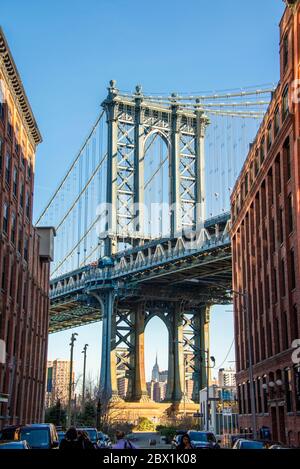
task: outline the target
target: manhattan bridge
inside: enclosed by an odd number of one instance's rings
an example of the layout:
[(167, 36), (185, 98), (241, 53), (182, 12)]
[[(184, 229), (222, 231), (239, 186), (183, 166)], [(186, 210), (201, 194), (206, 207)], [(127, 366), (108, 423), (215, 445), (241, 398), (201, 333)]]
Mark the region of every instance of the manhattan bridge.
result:
[(153, 316), (158, 316), (167, 326), (169, 341), (167, 403), (180, 403), (185, 395), (185, 379), (194, 379), (193, 402), (199, 401), (199, 391), (206, 384), (205, 351), (209, 346), (209, 329), (210, 309), (214, 304), (231, 304), (231, 296), (230, 193), (268, 106), (274, 86), (270, 85), (221, 92), (190, 95), (145, 95), (140, 85), (131, 93), (120, 91), (112, 79), (98, 117), (88, 136), (37, 222), (37, 226), (54, 226), (56, 230), (55, 247), (55, 260), (52, 266), (50, 292), (50, 333), (103, 320), (101, 369), (99, 392), (103, 398), (119, 401), (117, 379), (125, 368), (128, 381), (127, 402), (139, 402), (146, 406), (149, 399), (146, 387), (144, 360), (144, 329)]

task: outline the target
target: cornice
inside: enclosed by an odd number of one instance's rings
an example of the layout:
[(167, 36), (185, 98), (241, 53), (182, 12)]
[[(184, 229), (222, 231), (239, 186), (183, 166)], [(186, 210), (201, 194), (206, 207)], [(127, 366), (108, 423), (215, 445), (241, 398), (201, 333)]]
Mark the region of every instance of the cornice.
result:
[(3, 65), (3, 71), (15, 99), (20, 113), (23, 117), (29, 135), (35, 146), (42, 142), (42, 137), (39, 130), (26, 94), (21, 79), (14, 61), (6, 39), (2, 29), (0, 26), (0, 58)]

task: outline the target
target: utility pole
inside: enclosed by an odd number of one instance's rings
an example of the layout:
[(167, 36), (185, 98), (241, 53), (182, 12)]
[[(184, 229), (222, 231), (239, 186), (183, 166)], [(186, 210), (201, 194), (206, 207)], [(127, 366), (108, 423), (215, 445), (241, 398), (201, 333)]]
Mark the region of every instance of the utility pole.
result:
[[(209, 348), (208, 348), (203, 352), (207, 354), (206, 365), (206, 390), (207, 394), (206, 399), (206, 431), (209, 431), (209, 370), (215, 366), (215, 359), (214, 357), (210, 357), (209, 352)], [(213, 367), (210, 367), (209, 364), (209, 360), (210, 360), (214, 363)]]
[(73, 377), (73, 355), (74, 343), (76, 340), (77, 333), (73, 333), (71, 336), (70, 349), (70, 366), (69, 373), (70, 371), (69, 382), (69, 387), (68, 406), (68, 412), (67, 416), (68, 426), (72, 425), (71, 424), (71, 401), (72, 397)]
[(82, 352), (84, 355), (83, 375), (82, 392), (82, 410), (84, 410), (85, 396), (85, 389), (86, 371), (86, 359), (88, 343), (87, 345), (86, 343)]

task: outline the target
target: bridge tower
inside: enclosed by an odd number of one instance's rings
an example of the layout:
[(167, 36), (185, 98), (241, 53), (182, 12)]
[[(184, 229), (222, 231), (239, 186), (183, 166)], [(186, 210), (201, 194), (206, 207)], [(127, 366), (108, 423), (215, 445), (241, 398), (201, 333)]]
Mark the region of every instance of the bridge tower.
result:
[[(116, 87), (116, 82), (112, 80), (108, 89), (108, 95), (102, 105), (106, 113), (108, 131), (107, 158), (106, 228), (103, 237), (106, 257), (112, 259), (119, 253), (119, 242), (129, 242), (134, 248), (152, 240), (144, 233), (144, 218), (145, 214), (144, 193), (145, 149), (148, 137), (157, 133), (164, 141), (168, 150), (169, 203), (170, 229), (169, 238), (174, 240), (197, 233), (203, 228), (205, 216), (204, 157), (204, 146), (205, 128), (209, 122), (200, 106), (196, 105), (193, 110), (182, 109), (176, 95), (172, 95), (170, 106), (152, 102), (148, 98), (144, 98), (141, 87), (137, 86), (133, 97), (121, 95)], [(200, 388), (205, 385), (205, 355), (203, 351), (208, 344), (209, 305), (204, 303), (192, 308), (187, 296), (185, 302), (180, 296), (176, 301), (173, 297), (163, 301), (154, 298), (153, 291), (143, 292), (141, 297), (126, 301), (120, 302), (120, 288), (115, 282), (107, 288), (93, 294), (101, 306), (103, 314), (103, 330), (100, 393), (103, 398), (118, 400), (117, 377), (120, 369), (125, 367), (129, 382), (126, 400), (136, 402), (149, 402), (146, 386), (144, 362), (144, 336), (145, 326), (154, 315), (159, 316), (167, 326), (169, 337), (169, 371), (166, 400), (177, 403), (185, 399), (185, 379), (189, 374), (194, 381), (193, 401), (198, 401)]]

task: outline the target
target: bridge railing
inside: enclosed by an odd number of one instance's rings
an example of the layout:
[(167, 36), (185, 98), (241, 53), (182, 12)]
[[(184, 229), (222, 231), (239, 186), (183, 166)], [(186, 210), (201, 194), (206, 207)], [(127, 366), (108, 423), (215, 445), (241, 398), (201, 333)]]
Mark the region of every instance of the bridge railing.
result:
[(74, 272), (51, 282), (50, 293), (49, 295), (51, 299), (82, 291), (87, 287), (93, 283), (102, 281), (113, 280), (121, 276), (145, 270), (154, 266), (158, 266), (187, 257), (193, 254), (199, 254), (212, 248), (230, 243), (230, 236), (228, 230), (217, 235), (211, 235), (199, 245), (187, 242), (185, 242), (182, 238), (178, 238), (175, 246), (169, 246), (167, 250), (159, 243), (151, 249), (146, 247), (129, 256), (129, 260), (126, 259), (126, 255), (120, 258), (117, 264), (111, 268), (100, 268), (94, 265), (88, 266), (79, 272)]

